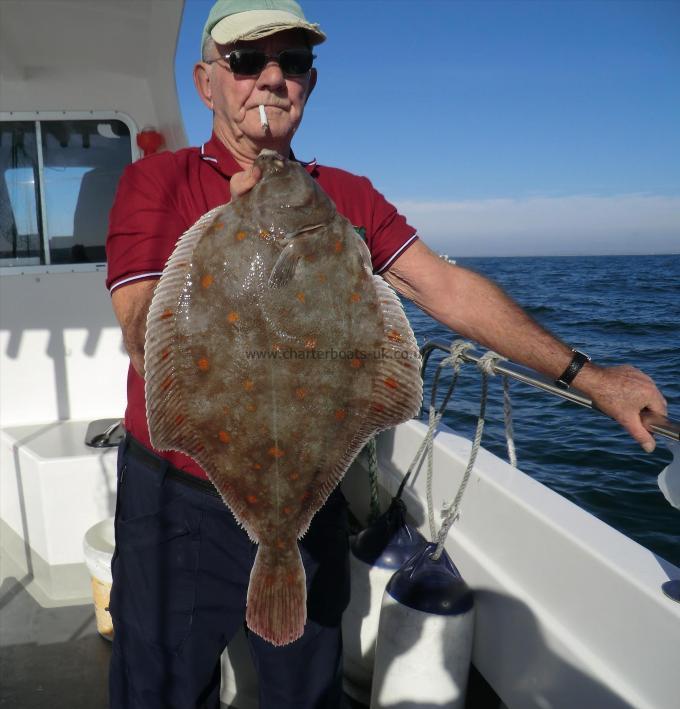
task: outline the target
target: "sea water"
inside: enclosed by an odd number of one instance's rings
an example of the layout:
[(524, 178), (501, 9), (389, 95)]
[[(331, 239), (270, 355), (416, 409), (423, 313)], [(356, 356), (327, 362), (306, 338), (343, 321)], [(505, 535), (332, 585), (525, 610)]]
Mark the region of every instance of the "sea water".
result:
[[(680, 255), (526, 258), (461, 258), (456, 262), (493, 279), (542, 325), (550, 330), (570, 346), (589, 353), (600, 366), (634, 364), (653, 378), (668, 401), (669, 417), (680, 421)], [(657, 485), (657, 475), (672, 459), (658, 435), (656, 452), (647, 455), (618, 424), (604, 416), (514, 381), (511, 386), (518, 468), (659, 555), (680, 567), (680, 512), (667, 503)], [(480, 378), (475, 365), (465, 365), (444, 422), (460, 433), (472, 437), (479, 407)], [(483, 446), (502, 457), (506, 457), (500, 377), (490, 379), (490, 392)], [(449, 342), (456, 336), (407, 301), (406, 309), (420, 346), (432, 338)], [(426, 379), (426, 402), (437, 358), (433, 356)]]

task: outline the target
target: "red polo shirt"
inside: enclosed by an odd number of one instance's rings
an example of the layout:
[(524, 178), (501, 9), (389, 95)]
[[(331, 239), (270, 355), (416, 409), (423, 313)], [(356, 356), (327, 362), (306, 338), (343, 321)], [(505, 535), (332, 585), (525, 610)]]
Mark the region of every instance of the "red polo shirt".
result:
[[(106, 246), (108, 265), (107, 287), (112, 291), (129, 283), (147, 279), (158, 279), (179, 237), (210, 209), (230, 201), (230, 177), (242, 169), (214, 133), (211, 140), (200, 148), (189, 148), (174, 152), (164, 152), (138, 161), (128, 166), (120, 180), (112, 209)], [(308, 171), (335, 203), (338, 210), (364, 235), (371, 254), (374, 272), (383, 273), (404, 250), (417, 239), (415, 231), (397, 211), (372, 185), (369, 180), (338, 169), (318, 165), (314, 162), (306, 165)], [(147, 424), (143, 381), (130, 366), (128, 377), (125, 428), (146, 447), (151, 448)], [(177, 452), (158, 452), (175, 466), (202, 478), (208, 477), (193, 460)]]

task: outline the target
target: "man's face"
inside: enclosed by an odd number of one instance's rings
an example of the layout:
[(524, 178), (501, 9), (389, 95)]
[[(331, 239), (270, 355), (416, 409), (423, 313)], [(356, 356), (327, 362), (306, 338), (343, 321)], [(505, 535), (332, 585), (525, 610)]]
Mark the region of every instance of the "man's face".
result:
[[(202, 64), (206, 69), (202, 81), (205, 87), (203, 91), (204, 102), (214, 111), (214, 126), (216, 133), (232, 147), (251, 148), (257, 154), (262, 147), (287, 148), (302, 118), (305, 103), (314, 85), (316, 78), (315, 69), (302, 76), (285, 77), (276, 61), (269, 61), (260, 74), (252, 77), (238, 75), (231, 72), (225, 60), (208, 65)], [(252, 42), (240, 42), (227, 48), (219, 47), (220, 53), (241, 47), (252, 47), (263, 51), (268, 55), (275, 55), (285, 49), (306, 47), (303, 34), (292, 29)], [(266, 130), (262, 127), (259, 110), (260, 104), (265, 107), (269, 126)]]

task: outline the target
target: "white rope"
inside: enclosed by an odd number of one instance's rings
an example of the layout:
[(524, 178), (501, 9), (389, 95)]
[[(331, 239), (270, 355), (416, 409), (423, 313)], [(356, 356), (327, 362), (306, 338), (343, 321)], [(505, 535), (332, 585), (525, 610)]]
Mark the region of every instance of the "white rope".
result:
[[(431, 393), (429, 424), (428, 429), (424, 443), (427, 447), (427, 466), (426, 489), (428, 516), (430, 531), (430, 538), (434, 540), (436, 536), (436, 525), (434, 515), (432, 486), (433, 482), (433, 440), (435, 432), (443, 415), (447, 404), (453, 393), (461, 367), (464, 362), (462, 355), (468, 350), (473, 348), (472, 343), (461, 340), (456, 340), (451, 344), (450, 355), (441, 361), (435, 373)], [(438, 411), (436, 407), (436, 395), (440, 376), (443, 369), (450, 365), (453, 369), (453, 380)], [(420, 448), (415, 458), (420, 456)]]
[(378, 482), (379, 472), (377, 458), (377, 449), (376, 438), (372, 437), (366, 445), (366, 449), (368, 458), (368, 471), (370, 495), (370, 503), (369, 522), (374, 522), (380, 515), (380, 510), (378, 486)]
[(506, 444), (509, 462), (513, 467), (517, 467), (517, 458), (514, 437), (511, 400), (510, 401), (509, 378), (507, 375), (503, 375), (503, 401), (504, 419), (506, 439)]
[[(459, 507), (473, 469), (481, 443), (485, 419), (485, 413), (488, 390), (488, 379), (493, 363), (492, 359), (496, 354), (491, 351), (482, 356), (477, 364), (482, 374), (480, 407), (475, 434), (472, 444), (470, 457), (453, 503), (444, 506), (444, 518), (439, 532), (436, 537), (437, 547), (432, 556), (433, 561), (439, 559), (443, 551), (446, 538), (451, 527), (457, 519)], [(433, 514), (433, 504), (430, 510)]]
[[(453, 503), (444, 506), (444, 518), (439, 533), (436, 538), (437, 547), (432, 556), (432, 560), (437, 560), (441, 556), (448, 533), (458, 517), (461, 502), (475, 464), (481, 443), (485, 421), (486, 404), (488, 396), (488, 376), (495, 376), (494, 367), (505, 358), (492, 351), (487, 351), (479, 360), (477, 364), (482, 376), (481, 387), (480, 408), (469, 460)], [(512, 424), (509, 394), (504, 399), (504, 412), (508, 450), (514, 457), (514, 442), (512, 438)], [(430, 503), (429, 512), (433, 515), (433, 503)]]
[[(444, 505), (444, 518), (438, 534), (436, 528), (432, 487), (433, 483), (433, 439), (446, 407), (453, 394), (461, 366), (466, 361), (462, 358), (466, 351), (475, 347), (472, 343), (462, 340), (455, 340), (451, 346), (450, 355), (442, 360), (436, 370), (431, 390), (428, 429), (400, 486), (396, 497), (400, 497), (406, 483), (416, 466), (420, 462), (425, 450), (427, 457), (427, 468), (426, 489), (429, 527), (431, 538), (438, 544), (432, 558), (436, 560), (441, 556), (448, 533), (458, 517), (461, 501), (474, 467), (481, 443), (485, 421), (486, 404), (488, 397), (488, 378), (495, 375), (494, 367), (505, 358), (492, 351), (488, 351), (478, 360), (477, 365), (481, 373), (481, 385), (480, 408), (469, 460), (454, 500), (450, 505)], [(504, 416), (508, 454), (511, 464), (516, 466), (516, 456), (513, 436), (511, 407), (508, 383), (508, 379), (504, 374), (503, 379), (504, 403)], [(435, 406), (440, 375), (446, 366), (451, 366), (453, 370), (453, 378), (440, 407)]]

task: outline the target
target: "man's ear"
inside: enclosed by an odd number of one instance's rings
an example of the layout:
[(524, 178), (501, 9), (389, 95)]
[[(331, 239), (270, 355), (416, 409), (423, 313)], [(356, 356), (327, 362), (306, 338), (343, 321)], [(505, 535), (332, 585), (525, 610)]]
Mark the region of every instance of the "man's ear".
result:
[(313, 67), (310, 71), (310, 75), (308, 87), (307, 89), (305, 101), (307, 101), (309, 98), (316, 85), (318, 76), (317, 73), (317, 69)]
[(194, 83), (200, 98), (204, 105), (212, 111), (214, 107), (213, 105), (209, 66), (203, 62), (199, 62), (194, 66), (193, 75)]

